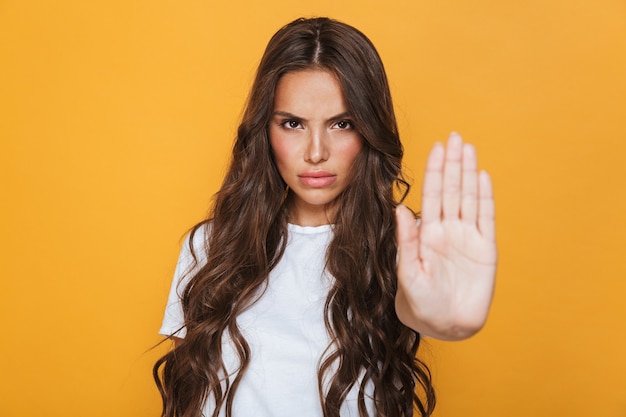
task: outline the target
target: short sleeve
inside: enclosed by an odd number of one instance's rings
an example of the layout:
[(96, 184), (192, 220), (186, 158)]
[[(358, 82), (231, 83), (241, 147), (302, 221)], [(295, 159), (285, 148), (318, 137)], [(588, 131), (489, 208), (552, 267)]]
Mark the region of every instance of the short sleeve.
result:
[(187, 236), (181, 250), (175, 270), (162, 323), (159, 334), (166, 336), (172, 336), (180, 338), (185, 338), (186, 332), (184, 325), (184, 318), (181, 301), (181, 295), (190, 279), (196, 271), (206, 263), (206, 255), (204, 249), (204, 244), (207, 227), (203, 226), (197, 230), (193, 237), (193, 245), (194, 251), (198, 259), (196, 264), (190, 249), (190, 241), (191, 235)]

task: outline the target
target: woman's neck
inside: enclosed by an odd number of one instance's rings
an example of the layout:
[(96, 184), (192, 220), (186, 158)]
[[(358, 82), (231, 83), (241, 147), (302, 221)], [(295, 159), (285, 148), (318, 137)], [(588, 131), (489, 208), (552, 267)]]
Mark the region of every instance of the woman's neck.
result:
[(335, 205), (329, 206), (315, 206), (299, 204), (291, 200), (288, 204), (288, 222), (300, 226), (318, 226), (332, 224), (334, 216), (336, 210)]

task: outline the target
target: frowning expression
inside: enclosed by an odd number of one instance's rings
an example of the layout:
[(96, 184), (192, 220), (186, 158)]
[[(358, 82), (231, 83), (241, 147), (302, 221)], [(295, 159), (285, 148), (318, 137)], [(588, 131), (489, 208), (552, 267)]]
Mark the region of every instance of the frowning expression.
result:
[(306, 226), (325, 224), (332, 220), (334, 202), (351, 181), (353, 164), (362, 149), (362, 140), (355, 127), (345, 103), (339, 82), (333, 74), (327, 71), (315, 69), (292, 72), (282, 75), (275, 92), (274, 109), (269, 128), (270, 141), (278, 171), (290, 189), (292, 202), (289, 221)]

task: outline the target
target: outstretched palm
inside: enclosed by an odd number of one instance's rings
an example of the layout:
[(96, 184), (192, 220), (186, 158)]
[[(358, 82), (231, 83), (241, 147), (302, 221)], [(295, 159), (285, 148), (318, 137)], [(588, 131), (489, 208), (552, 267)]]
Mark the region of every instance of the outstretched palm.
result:
[(398, 292), (396, 296), (396, 310), (399, 317), (406, 325), (425, 335), (447, 340), (455, 340), (469, 337), (481, 328), (486, 320), (493, 293), (497, 256), (494, 221), (494, 206), (491, 182), (487, 172), (478, 173), (475, 151), (472, 145), (464, 144), (458, 135), (451, 134), (446, 150), (440, 143), (434, 146), (428, 159), (423, 188), (421, 223), (417, 224), (409, 210), (402, 205), (397, 208), (398, 271)]

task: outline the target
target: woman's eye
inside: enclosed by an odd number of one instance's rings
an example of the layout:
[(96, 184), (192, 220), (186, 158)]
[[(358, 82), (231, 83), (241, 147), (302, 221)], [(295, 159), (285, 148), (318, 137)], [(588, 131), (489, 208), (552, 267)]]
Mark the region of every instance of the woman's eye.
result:
[(351, 129), (353, 127), (351, 122), (347, 120), (341, 120), (335, 124), (336, 128), (343, 130)]
[(299, 121), (295, 120), (287, 120), (283, 122), (282, 121), (282, 126), (289, 129), (297, 129), (301, 127), (301, 125)]

